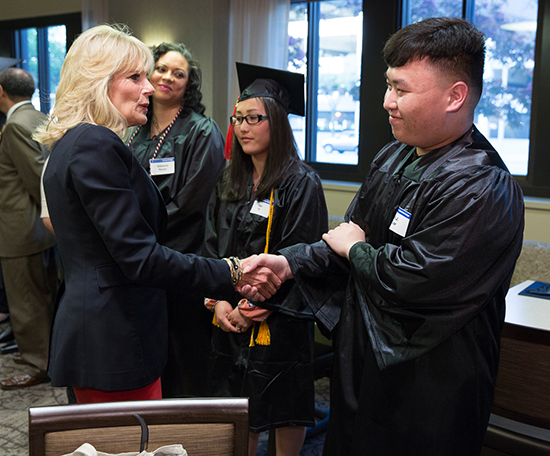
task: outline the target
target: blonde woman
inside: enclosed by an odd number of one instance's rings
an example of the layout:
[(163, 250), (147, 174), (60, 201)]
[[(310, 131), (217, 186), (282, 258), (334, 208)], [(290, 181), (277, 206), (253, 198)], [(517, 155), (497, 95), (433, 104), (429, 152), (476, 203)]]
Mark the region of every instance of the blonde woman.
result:
[(60, 83), (51, 120), (37, 135), (37, 139), (53, 149), (43, 178), (51, 221), (56, 234), (65, 275), (65, 285), (60, 292), (52, 329), (49, 371), (53, 386), (73, 386), (78, 403), (161, 398), (160, 375), (166, 361), (167, 341), (166, 297), (163, 288), (182, 287), (197, 293), (231, 296), (242, 275), (242, 265), (238, 259), (214, 260), (183, 254), (162, 246), (156, 241), (166, 227), (166, 210), (161, 196), (147, 174), (121, 139), (128, 127), (145, 123), (150, 97), (154, 90), (148, 79), (153, 63), (152, 55), (144, 44), (119, 27), (98, 26), (83, 33), (70, 48), (62, 68)]

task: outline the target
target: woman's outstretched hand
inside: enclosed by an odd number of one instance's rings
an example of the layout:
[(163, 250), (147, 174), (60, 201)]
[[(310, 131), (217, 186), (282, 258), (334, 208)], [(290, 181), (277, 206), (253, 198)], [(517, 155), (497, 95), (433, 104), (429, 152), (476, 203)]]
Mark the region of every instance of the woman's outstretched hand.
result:
[(253, 301), (263, 301), (271, 297), (287, 279), (292, 278), (292, 273), (285, 257), (276, 255), (266, 254), (261, 254), (252, 256), (242, 260), (243, 274), (241, 280), (236, 286), (237, 291), (247, 298)]

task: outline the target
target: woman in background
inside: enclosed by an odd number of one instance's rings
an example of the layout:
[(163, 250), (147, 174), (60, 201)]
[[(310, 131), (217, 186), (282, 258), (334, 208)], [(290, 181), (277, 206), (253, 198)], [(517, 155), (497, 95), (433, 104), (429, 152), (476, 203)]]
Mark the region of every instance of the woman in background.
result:
[[(155, 65), (150, 81), (156, 91), (150, 98), (151, 103), (146, 124), (135, 129), (128, 142), (138, 160), (149, 173), (161, 192), (168, 210), (168, 227), (160, 242), (165, 245), (182, 253), (201, 253), (207, 205), (219, 174), (225, 163), (223, 156), (224, 138), (217, 124), (210, 118), (205, 116), (201, 90), (202, 79), (199, 64), (183, 44), (163, 43), (152, 48)], [(180, 290), (168, 290), (168, 335), (169, 339), (168, 360), (162, 375), (163, 397), (205, 396), (208, 366), (208, 346), (211, 336), (211, 315), (202, 305), (202, 299)]]
[[(218, 259), (227, 255), (247, 255), (277, 251), (281, 248), (303, 242), (316, 242), (328, 228), (328, 217), (322, 186), (318, 175), (300, 160), (287, 114), (291, 111), (303, 116), (303, 76), (287, 72), (237, 63), (242, 93), (231, 121), (234, 128), (230, 163), (219, 180), (209, 205), (204, 254)], [(313, 346), (313, 325), (300, 293), (291, 281), (272, 298), (271, 305), (281, 305), (279, 312), (261, 309), (237, 294), (229, 300), (206, 299), (206, 305), (215, 312), (215, 322), (220, 328), (214, 328), (212, 339), (211, 393), (216, 396), (246, 396), (250, 398), (249, 419), (249, 455), (255, 455), (258, 442), (258, 433), (276, 427), (276, 455), (281, 456), (299, 455), (305, 437), (306, 427), (314, 425), (314, 390), (312, 366)]]
[(148, 98), (154, 91), (146, 76), (154, 64), (149, 48), (119, 27), (99, 26), (88, 30), (78, 37), (69, 50), (62, 67), (59, 86), (51, 119), (36, 135), (36, 139), (52, 149), (44, 176), (44, 188), (64, 270), (64, 284), (60, 290), (52, 327), (48, 373), (54, 386), (73, 386), (78, 403), (162, 398), (160, 375), (166, 361), (167, 344), (166, 340), (167, 322), (165, 288), (184, 287), (196, 293), (212, 293), (221, 298), (234, 295), (234, 287), (243, 277), (241, 264), (237, 259), (215, 260), (182, 254), (157, 243), (166, 226), (166, 209), (156, 187), (121, 139), (128, 127), (145, 123), (149, 103)]

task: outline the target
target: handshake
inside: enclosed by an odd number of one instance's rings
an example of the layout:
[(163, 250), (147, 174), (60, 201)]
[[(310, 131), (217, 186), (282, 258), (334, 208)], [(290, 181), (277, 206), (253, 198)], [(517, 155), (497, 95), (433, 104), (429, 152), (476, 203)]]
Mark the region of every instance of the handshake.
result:
[(258, 307), (249, 301), (264, 301), (274, 295), (285, 281), (293, 277), (289, 264), (285, 257), (271, 254), (251, 255), (243, 260), (234, 257), (222, 258), (229, 264), (232, 280), (236, 291), (247, 298), (240, 301), (238, 306), (234, 309), (229, 301), (205, 298), (205, 306), (216, 314), (213, 323), (226, 332), (243, 333), (247, 331), (255, 321), (259, 322), (265, 319), (270, 315), (271, 311)]
[[(251, 256), (242, 260), (242, 274), (239, 281), (235, 286), (236, 291), (252, 301), (263, 301), (273, 296), (286, 280), (293, 278), (293, 274), (285, 257), (280, 255), (265, 254)], [(350, 221), (342, 224), (327, 233), (323, 234), (322, 238), (335, 253), (349, 260), (349, 253), (352, 246), (359, 242), (365, 242), (367, 234), (360, 226)]]
[[(233, 259), (225, 259), (230, 266), (232, 278), (235, 285), (235, 290), (251, 301), (262, 302), (274, 295), (286, 280), (293, 278), (293, 273), (287, 260), (283, 255), (262, 254), (251, 256), (242, 260)], [(206, 299), (205, 305), (216, 314), (216, 323), (223, 331), (237, 333), (246, 332), (255, 321), (261, 321), (267, 317), (271, 311), (259, 308), (255, 310), (239, 306), (234, 309), (230, 303), (222, 300), (218, 301)], [(365, 242), (366, 234), (359, 226), (352, 222), (348, 222), (341, 225), (325, 234), (321, 237), (336, 254), (349, 259), (349, 252), (352, 246), (359, 242)], [(251, 303), (250, 307), (257, 307)]]
[(268, 254), (262, 254), (251, 256), (241, 260), (242, 268), (242, 274), (240, 279), (235, 286), (236, 291), (247, 298), (253, 301), (264, 301), (274, 295), (284, 282), (293, 277), (288, 262), (284, 256)]

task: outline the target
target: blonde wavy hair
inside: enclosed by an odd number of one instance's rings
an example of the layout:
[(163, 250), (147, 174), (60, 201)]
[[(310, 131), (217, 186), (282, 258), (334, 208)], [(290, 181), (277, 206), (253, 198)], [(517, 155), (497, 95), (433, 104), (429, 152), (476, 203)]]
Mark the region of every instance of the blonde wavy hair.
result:
[(59, 86), (56, 95), (56, 100), (48, 122), (37, 129), (33, 138), (49, 148), (70, 129), (81, 123), (89, 123), (109, 128), (121, 137), (125, 136), (128, 126), (127, 121), (110, 100), (109, 91), (114, 77), (119, 74), (134, 71), (138, 72), (145, 71), (149, 77), (154, 67), (153, 57), (148, 47), (132, 35), (125, 25), (113, 24), (115, 25), (99, 25), (84, 32), (74, 41), (67, 54), (61, 69)]

